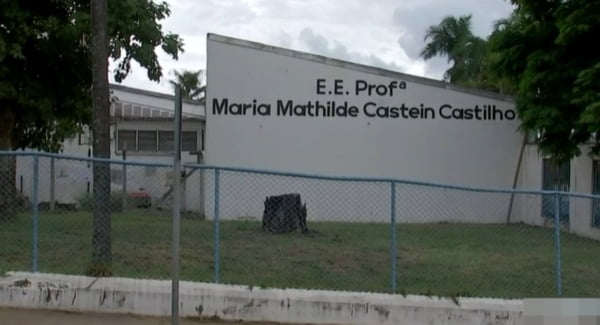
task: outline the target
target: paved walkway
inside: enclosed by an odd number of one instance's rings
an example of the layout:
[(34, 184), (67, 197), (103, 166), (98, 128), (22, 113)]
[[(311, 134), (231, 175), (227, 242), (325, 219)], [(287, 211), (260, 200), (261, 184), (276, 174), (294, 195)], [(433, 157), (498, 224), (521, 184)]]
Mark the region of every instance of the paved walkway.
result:
[[(37, 325), (41, 324), (46, 325), (109, 325), (170, 325), (170, 318), (162, 318), (142, 317), (126, 315), (118, 315), (69, 313), (57, 311), (0, 308), (0, 325)], [(179, 325), (229, 325), (233, 324), (240, 325), (259, 325), (258, 323), (222, 322), (217, 323), (197, 320), (180, 320)]]

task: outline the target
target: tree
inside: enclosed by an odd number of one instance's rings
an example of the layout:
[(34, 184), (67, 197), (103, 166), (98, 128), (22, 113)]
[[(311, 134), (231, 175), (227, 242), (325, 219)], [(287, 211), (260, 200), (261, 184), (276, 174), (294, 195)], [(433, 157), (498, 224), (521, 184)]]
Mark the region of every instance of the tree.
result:
[[(0, 220), (12, 218), (15, 216), (15, 201), (17, 193), (16, 188), (16, 181), (15, 177), (16, 169), (16, 160), (14, 157), (4, 156), (0, 156), (0, 184), (3, 184), (3, 189), (0, 193)], [(12, 128), (14, 124), (14, 116), (7, 110), (0, 110), (0, 150), (10, 150), (10, 143), (9, 139), (12, 132)], [(1, 103), (0, 106), (4, 106)]]
[(443, 79), (456, 84), (463, 84), (467, 85), (475, 82), (479, 76), (485, 55), (486, 41), (472, 34), (471, 27), (471, 15), (465, 15), (457, 18), (452, 16), (447, 16), (437, 25), (430, 26), (427, 30), (424, 40), (429, 41), (421, 51), (420, 56), (427, 60), (437, 56), (448, 56), (448, 63), (452, 62), (451, 68), (446, 71)]
[[(31, 1), (3, 0), (0, 12), (0, 122), (2, 127), (0, 133), (0, 149), (34, 148), (49, 151), (60, 151), (62, 140), (77, 133), (82, 126), (92, 124), (92, 80), (90, 36), (91, 32), (91, 0), (60, 0), (36, 2)], [(113, 72), (116, 81), (120, 82), (129, 74), (132, 61), (136, 61), (147, 70), (149, 80), (158, 81), (162, 76), (162, 70), (155, 52), (159, 47), (175, 60), (183, 50), (183, 43), (177, 34), (163, 32), (160, 22), (171, 14), (167, 4), (144, 0), (108, 0), (107, 49), (103, 54), (117, 61), (119, 67)], [(5, 168), (3, 162), (0, 166), (0, 181), (12, 188), (15, 178), (14, 169)], [(95, 127), (103, 130), (94, 134), (94, 141), (106, 137), (105, 119), (93, 122)], [(0, 206), (14, 199), (15, 190), (0, 191)], [(104, 152), (102, 142), (93, 155)], [(98, 108), (109, 108), (104, 98)], [(98, 69), (106, 70), (99, 64)], [(101, 88), (98, 93), (105, 94)], [(14, 181), (4, 183), (5, 179)]]
[[(92, 82), (92, 118), (93, 149), (94, 157), (110, 159), (110, 134), (109, 125), (110, 121), (109, 106), (108, 57), (108, 15), (107, 4), (105, 0), (90, 0), (91, 6), (91, 42), (92, 56), (91, 60)], [(111, 228), (110, 191), (110, 164), (95, 162), (93, 166), (93, 183), (94, 205), (93, 213), (92, 264), (89, 273), (96, 276), (110, 275), (112, 262)]]
[[(89, 84), (83, 85), (80, 80), (89, 80), (88, 61), (87, 57), (79, 53), (80, 41), (77, 36), (77, 27), (69, 21), (71, 6), (58, 1), (39, 3), (16, 1), (2, 1), (0, 13), (0, 116), (2, 122), (0, 134), (0, 150), (7, 150), (30, 147), (56, 152), (60, 139), (77, 131), (76, 124), (89, 122), (88, 110), (77, 108), (89, 107)], [(5, 216), (14, 216), (14, 204), (17, 192), (15, 188), (15, 158), (3, 157), (0, 172), (0, 179), (4, 189), (0, 194), (0, 209)]]
[[(595, 51), (590, 50), (590, 41), (596, 38), (600, 30), (600, 0), (572, 0), (568, 1), (550, 0), (512, 0), (516, 8), (511, 17), (498, 25), (490, 37), (490, 50), (494, 55), (490, 70), (496, 77), (508, 80), (515, 85), (516, 106), (523, 131), (538, 133), (537, 144), (541, 152), (550, 156), (559, 164), (581, 154), (581, 145), (587, 143), (592, 135), (600, 130), (600, 59)], [(597, 154), (600, 150), (600, 141), (592, 144), (589, 154)]]
[[(0, 115), (7, 121), (11, 121), (12, 126), (10, 134), (1, 134), (0, 143), (8, 143), (9, 149), (32, 148), (55, 152), (60, 151), (62, 141), (78, 132), (81, 126), (91, 124), (91, 112), (90, 27), (90, 2), (86, 0), (59, 0), (40, 3), (28, 1), (4, 0), (0, 16)], [(164, 32), (159, 22), (170, 15), (168, 4), (141, 0), (108, 0), (109, 19), (108, 28), (110, 57), (118, 63), (118, 67), (113, 73), (116, 81), (121, 82), (129, 74), (132, 61), (136, 61), (147, 70), (149, 80), (158, 81), (162, 76), (162, 70), (155, 50), (159, 47), (173, 58), (178, 59), (179, 53), (183, 51), (183, 44), (178, 35)]]
[(193, 71), (184, 70), (183, 72), (174, 71), (175, 79), (169, 81), (174, 88), (177, 84), (181, 87), (182, 95), (183, 99), (196, 100), (200, 97), (204, 91), (204, 88), (202, 84), (202, 79), (204, 72), (203, 70)]

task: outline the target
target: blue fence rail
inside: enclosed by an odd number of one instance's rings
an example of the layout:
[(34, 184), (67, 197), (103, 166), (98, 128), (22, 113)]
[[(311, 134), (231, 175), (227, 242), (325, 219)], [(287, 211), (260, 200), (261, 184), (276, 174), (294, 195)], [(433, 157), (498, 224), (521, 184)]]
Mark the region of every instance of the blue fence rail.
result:
[[(184, 221), (181, 232), (183, 249), (180, 253), (182, 279), (233, 284), (418, 294), (508, 297), (541, 296), (599, 296), (600, 286), (596, 280), (600, 274), (600, 226), (594, 223), (594, 209), (600, 196), (583, 193), (463, 186), (384, 178), (339, 177), (184, 163), (183, 167)], [(112, 203), (115, 275), (136, 277), (168, 278), (168, 259), (163, 246), (170, 245), (168, 233), (162, 231), (170, 217), (169, 202), (173, 176), (171, 163), (113, 160), (35, 152), (0, 152), (3, 166), (15, 166), (0, 171), (13, 173), (17, 190), (6, 192), (30, 194), (31, 224), (23, 220), (24, 211), (16, 209), (16, 218), (0, 218), (0, 231), (8, 244), (0, 252), (0, 271), (23, 270), (21, 245), (27, 241), (23, 227), (31, 225), (31, 244), (30, 270), (34, 272), (55, 272), (84, 274), (91, 243), (91, 212), (85, 199), (93, 199), (91, 165), (101, 162), (111, 164), (111, 192), (118, 194), (120, 188), (132, 189), (132, 193), (123, 193)], [(259, 228), (267, 209), (266, 198), (273, 194), (297, 193), (305, 200), (309, 232), (305, 234), (267, 234)], [(547, 196), (553, 197), (554, 218), (550, 220), (541, 213)], [(570, 201), (570, 220), (562, 222), (560, 204), (566, 196)], [(67, 266), (53, 250), (72, 255)], [(151, 206), (130, 202), (141, 198), (151, 200)], [(127, 165), (126, 178), (118, 172)]]

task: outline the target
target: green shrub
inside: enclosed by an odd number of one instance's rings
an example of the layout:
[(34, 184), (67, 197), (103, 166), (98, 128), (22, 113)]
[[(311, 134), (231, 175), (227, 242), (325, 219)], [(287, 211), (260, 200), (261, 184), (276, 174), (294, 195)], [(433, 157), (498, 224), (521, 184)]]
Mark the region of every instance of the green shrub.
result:
[[(94, 199), (92, 193), (82, 193), (77, 200), (78, 204), (78, 208), (85, 211), (93, 211), (93, 205)], [(111, 192), (110, 203), (110, 208), (112, 212), (122, 212), (122, 192)]]

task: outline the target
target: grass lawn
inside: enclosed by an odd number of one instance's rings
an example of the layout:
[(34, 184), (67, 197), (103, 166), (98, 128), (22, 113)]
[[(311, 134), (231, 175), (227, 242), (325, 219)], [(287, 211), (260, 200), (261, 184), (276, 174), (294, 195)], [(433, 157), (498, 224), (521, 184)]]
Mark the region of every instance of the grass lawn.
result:
[[(519, 298), (533, 296), (552, 296), (556, 293), (553, 230), (521, 225), (499, 225), (413, 224), (398, 226), (397, 283), (398, 292), (412, 294), (451, 295)], [(390, 272), (390, 229), (386, 224), (331, 223), (308, 222), (309, 234), (274, 235), (263, 232), (258, 221), (223, 221), (220, 226), (220, 282), (267, 287), (302, 288), (389, 292), (391, 283)], [(115, 276), (169, 279), (171, 222), (167, 211), (162, 215), (139, 210), (125, 214), (113, 214), (113, 270)], [(84, 274), (91, 255), (92, 216), (89, 212), (41, 214), (39, 224), (39, 271), (70, 274)], [(600, 297), (600, 242), (562, 233), (563, 296)], [(181, 226), (181, 276), (183, 280), (212, 281), (214, 272), (213, 253), (213, 222), (183, 218)], [(17, 220), (0, 222), (0, 273), (12, 270), (31, 270), (32, 223), (30, 215), (21, 215)]]

